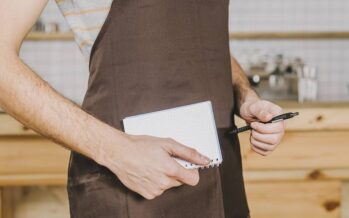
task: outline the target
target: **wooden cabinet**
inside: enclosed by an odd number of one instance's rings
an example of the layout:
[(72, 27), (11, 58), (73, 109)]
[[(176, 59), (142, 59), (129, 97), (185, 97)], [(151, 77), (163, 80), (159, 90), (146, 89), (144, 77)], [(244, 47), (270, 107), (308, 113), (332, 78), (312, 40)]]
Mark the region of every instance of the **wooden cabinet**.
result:
[[(349, 206), (348, 201), (349, 194), (348, 190), (349, 168), (349, 117), (349, 107), (342, 105), (312, 105), (305, 107), (285, 106), (285, 111), (299, 111), (301, 116), (287, 121), (287, 132), (281, 144), (271, 155), (264, 157), (257, 154), (250, 149), (249, 133), (244, 133), (239, 136), (241, 145), (247, 194), (252, 217), (262, 218), (267, 217), (281, 217), (285, 218), (292, 217), (312, 217), (316, 218), (325, 217), (349, 217), (348, 210)], [(244, 124), (242, 120), (237, 120), (239, 126)]]
[(279, 217), (286, 218), (308, 217), (325, 218), (339, 217), (340, 211), (341, 187), (341, 183), (338, 181), (302, 181), (298, 182), (286, 181), (275, 183), (268, 181), (264, 181), (258, 183), (248, 182), (246, 187), (249, 200), (249, 204), (252, 217), (263, 218)]
[(61, 185), (65, 184), (69, 157), (69, 151), (42, 137), (25, 127), (6, 114), (0, 114), (0, 186), (17, 186), (21, 185), (25, 186), (30, 185)]
[(68, 218), (69, 216), (67, 195), (64, 187), (67, 179), (67, 171), (70, 152), (62, 147), (50, 141), (43, 138), (16, 121), (6, 114), (0, 114), (0, 218), (25, 218), (34, 217), (38, 218), (53, 217)]
[(0, 218), (2, 218), (2, 189), (0, 189)]
[[(303, 217), (312, 218), (344, 218), (349, 217), (349, 182), (349, 151), (349, 104), (330, 104), (300, 105), (296, 104), (282, 103), (285, 111), (299, 111), (301, 116), (287, 121), (287, 133), (281, 145), (270, 156), (262, 157), (250, 150), (249, 133), (243, 133), (239, 136), (242, 150), (244, 173), (247, 194), (252, 217), (261, 218), (289, 218)], [(40, 201), (44, 206), (49, 202), (50, 208), (55, 207), (54, 199), (58, 199), (55, 210), (60, 217), (68, 217), (68, 211), (66, 192), (64, 187), (66, 183), (69, 151), (43, 138), (24, 127), (6, 114), (0, 114), (0, 193), (3, 189), (0, 202), (3, 218), (12, 218), (17, 210), (26, 211), (22, 208), (34, 207), (38, 210)], [(41, 216), (35, 213), (35, 217), (56, 217), (52, 214), (43, 214)], [(238, 127), (244, 125), (243, 120), (237, 120)], [(37, 204), (28, 204), (32, 196)], [(39, 186), (46, 186), (44, 190), (35, 188)], [(42, 209), (43, 213), (49, 213), (49, 211)], [(44, 195), (43, 192), (51, 194)]]

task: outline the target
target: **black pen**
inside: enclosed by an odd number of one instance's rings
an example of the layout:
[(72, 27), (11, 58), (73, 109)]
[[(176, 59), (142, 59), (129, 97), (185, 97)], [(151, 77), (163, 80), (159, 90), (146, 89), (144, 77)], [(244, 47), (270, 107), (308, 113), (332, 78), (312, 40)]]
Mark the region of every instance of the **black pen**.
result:
[[(274, 123), (289, 119), (294, 117), (300, 114), (298, 113), (300, 112), (291, 112), (283, 114), (282, 114), (275, 117), (270, 120), (271, 121), (265, 122), (261, 122), (265, 124), (270, 123)], [(253, 128), (249, 125), (239, 128), (236, 128), (228, 132), (228, 134), (237, 134), (246, 131), (250, 130)]]

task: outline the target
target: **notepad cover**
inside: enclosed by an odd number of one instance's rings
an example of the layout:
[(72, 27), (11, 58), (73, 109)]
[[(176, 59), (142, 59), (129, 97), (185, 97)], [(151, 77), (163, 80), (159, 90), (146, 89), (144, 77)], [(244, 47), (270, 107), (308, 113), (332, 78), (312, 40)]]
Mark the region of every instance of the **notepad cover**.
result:
[[(218, 166), (222, 161), (222, 157), (217, 130), (215, 123), (211, 101), (206, 101), (189, 105), (143, 114), (127, 117), (123, 121), (124, 129), (126, 133), (133, 135), (147, 135), (165, 138), (171, 138), (187, 146), (195, 149), (212, 160), (210, 166)], [(191, 169), (199, 168), (200, 166), (175, 158), (180, 164), (186, 168)]]

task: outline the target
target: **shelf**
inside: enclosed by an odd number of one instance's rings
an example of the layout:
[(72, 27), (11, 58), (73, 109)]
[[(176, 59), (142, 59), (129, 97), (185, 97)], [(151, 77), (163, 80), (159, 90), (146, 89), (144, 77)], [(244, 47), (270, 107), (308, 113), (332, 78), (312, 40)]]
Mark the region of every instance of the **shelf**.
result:
[[(349, 32), (233, 32), (229, 34), (230, 39), (235, 40), (266, 40), (287, 39), (297, 40), (312, 39), (349, 39)], [(31, 40), (35, 41), (42, 40), (61, 40), (65, 41), (74, 39), (74, 35), (70, 32), (66, 33), (48, 33), (32, 32), (27, 35), (26, 40)]]
[(60, 40), (64, 41), (73, 40), (74, 38), (74, 37), (73, 33), (69, 32), (65, 33), (46, 33), (36, 32), (32, 32), (27, 35), (26, 40), (38, 41), (41, 40)]
[(235, 40), (262, 40), (283, 39), (301, 40), (308, 39), (349, 39), (349, 32), (233, 32), (229, 34), (230, 39)]

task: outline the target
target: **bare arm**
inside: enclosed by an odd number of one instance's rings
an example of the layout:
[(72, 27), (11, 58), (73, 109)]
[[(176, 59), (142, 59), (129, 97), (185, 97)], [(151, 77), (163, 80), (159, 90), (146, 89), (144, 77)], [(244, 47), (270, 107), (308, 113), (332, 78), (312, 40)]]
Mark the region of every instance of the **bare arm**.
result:
[[(1, 53), (0, 60), (0, 105), (10, 114), (29, 127), (46, 136), (67, 147), (75, 150), (93, 159), (98, 156), (101, 141), (97, 140), (100, 136), (98, 134), (114, 134), (118, 136), (120, 141), (124, 140), (121, 133), (111, 128), (84, 112), (75, 105), (61, 96), (22, 62), (18, 55), (19, 50), (23, 39), (40, 14), (46, 4), (47, 0), (30, 1), (10, 0), (2, 0), (0, 4), (0, 18), (2, 25), (0, 32), (0, 49)], [(94, 129), (101, 129), (97, 133)]]
[(130, 189), (149, 199), (161, 194), (166, 189), (186, 183), (192, 185), (197, 184), (199, 178), (197, 171), (186, 170), (171, 158), (171, 154), (198, 164), (206, 164), (207, 160), (194, 150), (171, 140), (145, 136), (131, 136), (111, 127), (88, 114), (59, 94), (40, 78), (27, 66), (21, 60), (18, 55), (21, 44), (25, 36), (35, 22), (48, 0), (1, 0), (0, 5), (0, 18), (2, 26), (0, 32), (0, 104), (6, 111), (28, 127), (70, 149), (77, 151), (107, 167)]
[(240, 115), (240, 109), (243, 103), (247, 102), (248, 101), (254, 101), (259, 99), (258, 95), (256, 93), (251, 87), (245, 73), (235, 58), (232, 58), (231, 66), (232, 66), (233, 87), (234, 89), (234, 97), (236, 109), (236, 114)]
[(235, 112), (248, 123), (251, 123), (252, 131), (251, 130), (250, 140), (253, 150), (262, 155), (266, 155), (272, 152), (281, 141), (285, 130), (284, 122), (269, 124), (260, 123), (269, 121), (273, 117), (282, 113), (282, 109), (278, 106), (269, 101), (261, 100), (251, 87), (247, 78), (243, 70), (234, 57), (232, 60), (232, 72), (234, 93), (235, 105)]

